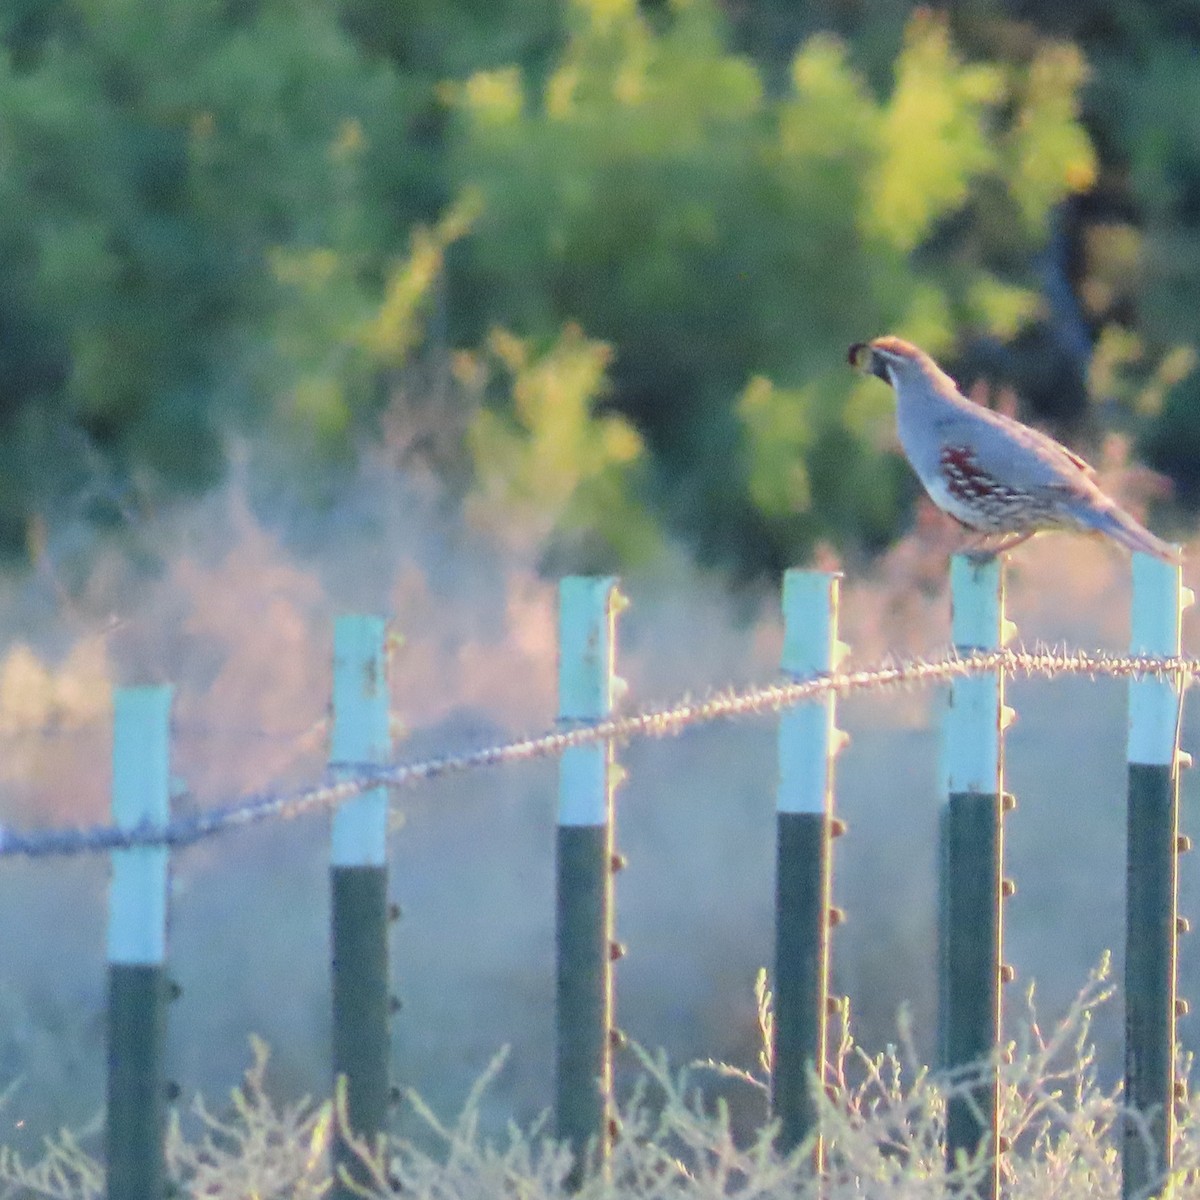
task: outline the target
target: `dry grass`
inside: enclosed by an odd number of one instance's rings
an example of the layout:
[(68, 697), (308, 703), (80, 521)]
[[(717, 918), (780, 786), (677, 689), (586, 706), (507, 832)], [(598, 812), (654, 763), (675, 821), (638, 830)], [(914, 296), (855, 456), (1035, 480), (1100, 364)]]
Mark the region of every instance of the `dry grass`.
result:
[[(812, 1176), (810, 1146), (786, 1156), (777, 1153), (766, 1112), (771, 1063), (765, 1048), (754, 1071), (706, 1061), (674, 1073), (663, 1056), (640, 1052), (641, 1078), (622, 1107), (617, 1134), (607, 1166), (586, 1176), (578, 1193), (587, 1200), (791, 1197), (875, 1197), (898, 1200), (973, 1194), (982, 1170), (979, 1161), (944, 1162), (944, 1119), (948, 1096), (969, 1092), (974, 1078), (947, 1080), (918, 1062), (904, 1020), (896, 1043), (873, 1055), (855, 1043), (846, 1011), (841, 1012), (841, 1032), (819, 1100), (828, 1169), (820, 1181)], [(1098, 1085), (1089, 1038), (1092, 1012), (1110, 996), (1105, 962), (1092, 976), (1061, 1021), (1046, 1033), (1039, 1024), (1030, 988), (1018, 1036), (997, 1058), (1002, 1100), (1002, 1131), (1010, 1146), (1001, 1160), (1006, 1195), (1032, 1199), (1120, 1196), (1119, 1135), (1124, 1118), (1119, 1091)], [(192, 1107), (202, 1132), (189, 1141), (173, 1119), (167, 1142), (168, 1166), (179, 1195), (211, 1200), (315, 1200), (330, 1191), (329, 1145), (339, 1102), (277, 1104), (267, 1092), (267, 1048), (255, 1042), (254, 1061), (222, 1116), (198, 1100)], [(556, 1200), (569, 1194), (570, 1152), (545, 1133), (546, 1121), (493, 1139), (481, 1135), (479, 1113), (484, 1094), (504, 1062), (501, 1054), (477, 1084), (456, 1121), (446, 1124), (415, 1095), (408, 1099), (425, 1135), (356, 1146), (369, 1184), (356, 1189), (373, 1200), (466, 1200), (512, 1196), (513, 1200)], [(0, 1149), (0, 1197), (96, 1200), (104, 1194), (103, 1168), (75, 1137), (65, 1133), (46, 1142), (42, 1159), (29, 1164), (10, 1151)], [(1186, 1092), (1179, 1102), (1176, 1159), (1167, 1195), (1188, 1196), (1200, 1183), (1200, 1140), (1196, 1110)], [(756, 1094), (765, 1119), (749, 1141), (735, 1137), (727, 1105), (701, 1083), (713, 1073)], [(760, 986), (760, 1020), (765, 1046), (769, 1046), (770, 998)]]

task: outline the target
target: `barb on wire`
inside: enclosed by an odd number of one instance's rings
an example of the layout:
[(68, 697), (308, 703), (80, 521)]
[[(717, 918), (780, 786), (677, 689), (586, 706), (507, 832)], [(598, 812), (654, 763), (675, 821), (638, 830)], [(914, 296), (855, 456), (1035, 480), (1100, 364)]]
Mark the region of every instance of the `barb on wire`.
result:
[(1173, 677), (1182, 689), (1200, 670), (1200, 658), (1123, 655), (1077, 650), (1037, 648), (983, 651), (961, 656), (952, 653), (936, 660), (915, 659), (723, 692), (701, 700), (684, 700), (670, 706), (558, 728), (536, 735), (467, 752), (381, 766), (337, 764), (338, 777), (287, 792), (249, 794), (226, 804), (175, 819), (166, 825), (123, 829), (112, 825), (21, 831), (0, 827), (0, 858), (63, 856), (148, 846), (184, 847), (226, 830), (318, 809), (331, 809), (376, 786), (403, 787), (451, 775), (559, 755), (568, 748), (608, 741), (677, 735), (690, 727), (720, 720), (777, 713), (784, 708), (832, 694), (840, 697), (888, 688), (936, 684), (1000, 670), (1013, 675), (1047, 677), (1066, 675), (1120, 678)]

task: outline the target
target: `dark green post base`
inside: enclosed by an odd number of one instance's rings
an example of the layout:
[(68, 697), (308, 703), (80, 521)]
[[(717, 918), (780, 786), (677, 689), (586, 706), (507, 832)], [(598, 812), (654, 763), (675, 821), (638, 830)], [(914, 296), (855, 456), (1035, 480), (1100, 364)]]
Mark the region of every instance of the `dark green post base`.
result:
[(1125, 1056), (1125, 1097), (1127, 1105), (1145, 1119), (1146, 1130), (1127, 1120), (1122, 1137), (1123, 1197), (1157, 1194), (1172, 1162), (1176, 1002), (1178, 785), (1171, 766), (1130, 764), (1127, 818), (1127, 894), (1125, 985), (1126, 1027)]
[(969, 1096), (952, 1097), (947, 1106), (947, 1161), (953, 1167), (960, 1150), (974, 1156), (983, 1144), (990, 1163), (978, 1191), (980, 1197), (995, 1197), (998, 1187), (998, 1079), (994, 1070), (983, 1066), (992, 1059), (1000, 1037), (1002, 818), (1000, 797), (988, 794), (952, 793), (941, 815), (942, 858), (940, 880), (941, 916), (939, 934), (939, 1038), (943, 1068), (956, 1073), (975, 1064), (987, 1072)]
[(557, 1136), (569, 1143), (577, 1163), (569, 1182), (576, 1187), (590, 1165), (585, 1156), (590, 1143), (600, 1160), (607, 1152), (612, 1084), (612, 1022), (613, 870), (611, 824), (557, 827), (556, 1031), (555, 1119)]
[(106, 1124), (107, 1200), (163, 1200), (166, 1181), (164, 1156), (165, 1090), (164, 1064), (168, 983), (164, 965), (109, 964), (107, 1120)]
[[(332, 901), (332, 948), (333, 1058), (334, 1078), (346, 1077), (348, 1124), (354, 1135), (370, 1142), (387, 1129), (390, 1083), (387, 869), (381, 866), (336, 866), (331, 869)], [(335, 1172), (343, 1165), (354, 1180), (366, 1184), (366, 1175), (359, 1160), (340, 1136), (335, 1139), (333, 1158)], [(336, 1174), (333, 1195), (338, 1200), (348, 1200), (357, 1194), (340, 1183)]]
[[(809, 1080), (814, 1068), (822, 1075), (825, 1062), (829, 968), (830, 857), (829, 819), (822, 813), (778, 813), (777, 818), (777, 848), (772, 1107), (780, 1126), (776, 1144), (783, 1154), (796, 1149), (816, 1126), (817, 1111)], [(822, 1149), (818, 1140), (814, 1154), (816, 1169), (822, 1168)]]

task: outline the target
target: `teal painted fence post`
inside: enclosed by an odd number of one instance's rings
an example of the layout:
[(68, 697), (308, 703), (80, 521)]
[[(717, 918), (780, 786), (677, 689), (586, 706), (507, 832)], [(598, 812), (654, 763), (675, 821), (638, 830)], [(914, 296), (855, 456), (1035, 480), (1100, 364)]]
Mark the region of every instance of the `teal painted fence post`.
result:
[[(1003, 673), (998, 671), (953, 682), (945, 721), (943, 807), (940, 814), (939, 1035), (941, 1064), (954, 1080), (973, 1069), (982, 1073), (968, 1095), (952, 1096), (947, 1105), (947, 1161), (953, 1167), (962, 1153), (972, 1156), (983, 1150), (985, 1169), (977, 1190), (981, 1198), (995, 1197), (999, 1181), (998, 1074), (989, 1064), (1001, 1037), (1002, 926), (1003, 868), (1003, 731), (1012, 716), (1005, 706)], [(960, 554), (951, 559), (952, 635), (955, 648), (962, 655), (1001, 648), (1013, 631), (1004, 614), (1004, 562), (1002, 556), (980, 563)]]
[[(567, 749), (561, 757), (556, 865), (556, 1045), (555, 1120), (557, 1136), (570, 1145), (576, 1159), (569, 1183), (577, 1187), (588, 1170), (602, 1162), (607, 1155), (612, 1115), (612, 1042), (615, 1035), (612, 963), (620, 952), (614, 937), (613, 873), (617, 866), (613, 838), (614, 755), (609, 742)], [(559, 720), (565, 725), (602, 719), (612, 712), (614, 688), (615, 619), (624, 601), (613, 578), (567, 577), (559, 588)]]
[[(106, 1147), (108, 1200), (162, 1200), (166, 1185), (164, 1154), (166, 1086), (164, 1067), (168, 981), (165, 967), (168, 900), (168, 849), (162, 845), (113, 850), (107, 951), (109, 976)], [(169, 818), (169, 764), (171, 687), (153, 686), (117, 690), (114, 699), (114, 726), (112, 807), (114, 823), (125, 829), (165, 825)]]
[[(372, 1142), (387, 1129), (390, 1092), (390, 1008), (388, 952), (387, 788), (378, 786), (338, 807), (332, 819), (331, 844), (333, 1070), (335, 1081), (344, 1079), (346, 1102), (344, 1117), (352, 1135)], [(338, 618), (334, 634), (333, 722), (329, 762), (336, 776), (353, 774), (357, 765), (386, 763), (391, 755), (390, 705), (385, 652), (386, 625), (382, 618), (356, 615)], [(345, 1200), (360, 1194), (352, 1184), (367, 1186), (367, 1175), (339, 1128), (334, 1144), (335, 1197)]]
[[(1131, 1113), (1124, 1123), (1122, 1142), (1123, 1197), (1156, 1195), (1161, 1191), (1173, 1157), (1176, 1023), (1178, 1003), (1176, 992), (1178, 917), (1177, 905), (1179, 833), (1178, 738), (1182, 699), (1179, 680), (1148, 678), (1129, 682), (1129, 702), (1125, 996), (1126, 1013), (1125, 1099)], [(1131, 653), (1173, 657), (1181, 653), (1181, 614), (1192, 594), (1181, 586), (1181, 567), (1136, 552), (1132, 561)]]
[[(777, 838), (772, 1107), (779, 1124), (778, 1147), (784, 1154), (796, 1149), (817, 1126), (817, 1112), (811, 1088), (811, 1072), (824, 1076), (830, 965), (830, 928), (837, 911), (831, 905), (831, 838), (840, 827), (834, 815), (834, 757), (847, 738), (835, 725), (835, 698), (831, 695), (784, 711), (779, 720), (778, 747)], [(781, 667), (787, 677), (798, 679), (835, 670), (845, 649), (837, 638), (840, 575), (833, 573), (790, 569), (785, 575), (783, 591), (784, 639)], [(822, 1143), (818, 1136), (814, 1148), (814, 1169), (823, 1169)]]

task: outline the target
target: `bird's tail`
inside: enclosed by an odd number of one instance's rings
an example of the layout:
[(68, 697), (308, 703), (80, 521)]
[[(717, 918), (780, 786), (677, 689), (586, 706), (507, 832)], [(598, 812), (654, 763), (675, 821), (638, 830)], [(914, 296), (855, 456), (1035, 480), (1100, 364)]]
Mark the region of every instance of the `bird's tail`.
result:
[(1078, 514), (1087, 526), (1102, 534), (1111, 538), (1131, 551), (1146, 553), (1169, 563), (1179, 563), (1182, 558), (1182, 548), (1164, 541), (1146, 529), (1128, 513), (1114, 504), (1110, 507), (1091, 507), (1086, 511)]

